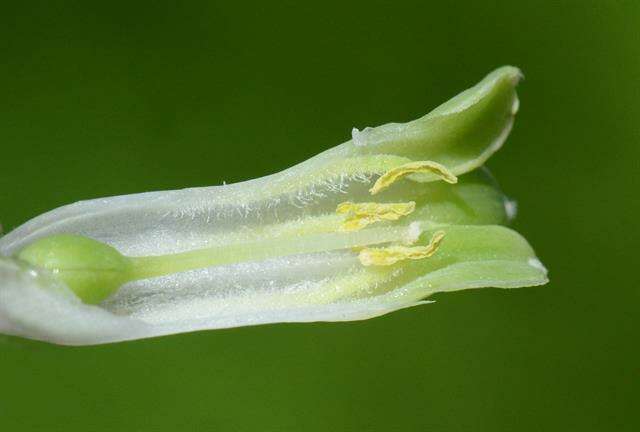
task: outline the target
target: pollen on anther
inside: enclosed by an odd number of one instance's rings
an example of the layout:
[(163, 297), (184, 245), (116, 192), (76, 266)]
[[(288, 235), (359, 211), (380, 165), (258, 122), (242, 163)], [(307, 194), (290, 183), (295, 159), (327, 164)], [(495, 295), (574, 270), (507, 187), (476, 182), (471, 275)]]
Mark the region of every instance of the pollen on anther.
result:
[(404, 203), (377, 203), (373, 202), (361, 203), (344, 202), (338, 205), (336, 209), (336, 213), (348, 215), (341, 225), (341, 230), (346, 231), (355, 231), (363, 228), (373, 223), (384, 221), (394, 221), (408, 215), (414, 211), (416, 203), (412, 201)]
[(360, 263), (365, 266), (388, 266), (407, 259), (417, 260), (431, 257), (436, 253), (445, 235), (444, 231), (438, 231), (433, 236), (427, 246), (415, 246), (411, 247), (403, 246), (392, 246), (381, 248), (365, 248), (361, 250), (358, 256)]
[(430, 173), (449, 183), (453, 184), (457, 183), (457, 177), (443, 165), (433, 161), (418, 161), (416, 162), (411, 162), (391, 169), (378, 178), (374, 185), (370, 188), (369, 192), (374, 195), (390, 186), (398, 180), (408, 175), (419, 173)]

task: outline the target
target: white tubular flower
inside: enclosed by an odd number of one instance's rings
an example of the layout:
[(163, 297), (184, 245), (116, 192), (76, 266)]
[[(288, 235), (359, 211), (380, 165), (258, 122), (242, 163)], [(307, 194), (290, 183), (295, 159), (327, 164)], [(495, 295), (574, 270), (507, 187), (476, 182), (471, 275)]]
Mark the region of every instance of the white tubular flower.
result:
[(58, 208), (35, 218), (0, 238), (0, 333), (71, 345), (98, 344), (199, 330), (281, 322), (342, 321), (366, 319), (425, 302), (425, 298), (437, 292), (486, 287), (513, 288), (547, 283), (546, 271), (525, 239), (505, 226), (511, 206), (482, 165), (503, 144), (511, 128), (518, 105), (515, 87), (521, 76), (517, 68), (503, 67), (492, 72), (482, 81), (418, 120), (353, 131), (353, 139), (277, 174), (232, 185), (146, 193), (85, 201)]

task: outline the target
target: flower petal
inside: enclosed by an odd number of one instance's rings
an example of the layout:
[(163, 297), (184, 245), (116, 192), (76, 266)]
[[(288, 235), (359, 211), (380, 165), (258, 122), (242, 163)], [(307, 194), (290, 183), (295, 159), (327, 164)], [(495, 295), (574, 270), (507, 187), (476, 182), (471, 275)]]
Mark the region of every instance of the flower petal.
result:
[[(485, 287), (509, 288), (545, 284), (546, 272), (525, 240), (512, 230), (497, 226), (452, 226), (447, 228), (447, 237), (438, 253), (428, 260), (408, 262), (402, 266), (380, 272), (375, 269), (363, 269), (344, 257), (300, 257), (227, 267), (216, 267), (135, 282), (126, 286), (111, 299), (100, 307), (82, 304), (72, 295), (42, 289), (42, 284), (57, 285), (55, 280), (5, 259), (0, 262), (0, 316), (11, 326), (0, 329), (5, 333), (70, 345), (96, 344), (200, 330), (280, 322), (338, 321), (365, 319), (421, 303), (421, 299), (436, 292)], [(328, 264), (335, 264), (338, 276), (322, 277), (313, 269), (322, 259)], [(284, 265), (288, 270), (288, 280), (280, 269)], [(299, 281), (304, 272), (304, 283)], [(274, 277), (279, 280), (271, 286)]]
[[(76, 233), (109, 243), (125, 254), (171, 253), (206, 246), (217, 236), (238, 224), (238, 220), (248, 227), (297, 219), (306, 214), (332, 213), (338, 204), (348, 199), (358, 202), (371, 200), (368, 190), (372, 185), (372, 177), (409, 162), (430, 160), (445, 166), (457, 176), (477, 168), (502, 145), (511, 128), (517, 102), (515, 87), (521, 75), (517, 68), (503, 67), (493, 72), (478, 84), (420, 119), (403, 124), (393, 123), (369, 129), (362, 146), (349, 141), (277, 174), (237, 184), (121, 196), (80, 202), (56, 209), (31, 220), (0, 239), (0, 254), (10, 255), (38, 238), (58, 233)], [(429, 173), (413, 175), (411, 180), (404, 180), (375, 196), (382, 201), (394, 197), (396, 188), (419, 181), (433, 181), (439, 178)]]

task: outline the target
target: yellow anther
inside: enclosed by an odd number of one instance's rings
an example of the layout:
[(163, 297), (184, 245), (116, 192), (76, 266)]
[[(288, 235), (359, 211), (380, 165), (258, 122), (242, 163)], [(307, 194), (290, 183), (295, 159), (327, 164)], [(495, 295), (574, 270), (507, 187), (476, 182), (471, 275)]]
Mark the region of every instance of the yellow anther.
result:
[(403, 260), (409, 259), (416, 260), (431, 257), (438, 249), (445, 235), (444, 231), (438, 231), (432, 237), (429, 244), (425, 246), (405, 247), (407, 246), (391, 246), (383, 248), (366, 248), (361, 250), (358, 257), (361, 264), (365, 266), (369, 266), (373, 265), (380, 266), (386, 266), (391, 265)]
[(411, 201), (406, 203), (359, 203), (345, 202), (338, 205), (336, 209), (336, 213), (348, 215), (340, 228), (344, 231), (355, 231), (363, 228), (373, 223), (383, 221), (393, 221), (398, 219), (411, 213), (415, 210), (415, 202)]
[(430, 161), (418, 161), (416, 162), (412, 162), (393, 168), (381, 176), (377, 180), (369, 192), (373, 195), (388, 187), (399, 179), (405, 176), (416, 173), (432, 173), (449, 183), (453, 184), (457, 183), (457, 177), (444, 166), (436, 162)]

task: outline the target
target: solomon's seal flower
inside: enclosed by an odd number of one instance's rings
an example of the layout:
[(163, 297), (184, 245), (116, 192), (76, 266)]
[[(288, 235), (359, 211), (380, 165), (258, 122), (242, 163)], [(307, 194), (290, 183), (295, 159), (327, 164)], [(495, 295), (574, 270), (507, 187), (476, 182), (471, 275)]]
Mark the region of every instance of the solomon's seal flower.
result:
[(123, 196), (79, 202), (38, 216), (0, 239), (0, 332), (63, 344), (95, 344), (190, 331), (279, 322), (338, 321), (365, 319), (421, 303), (432, 293), (482, 287), (512, 288), (545, 284), (547, 273), (524, 238), (504, 225), (509, 221), (511, 205), (482, 165), (503, 144), (511, 128), (518, 105), (515, 87), (521, 76), (517, 68), (503, 67), (425, 116), (414, 121), (353, 130), (351, 140), (280, 173), (238, 184)]

